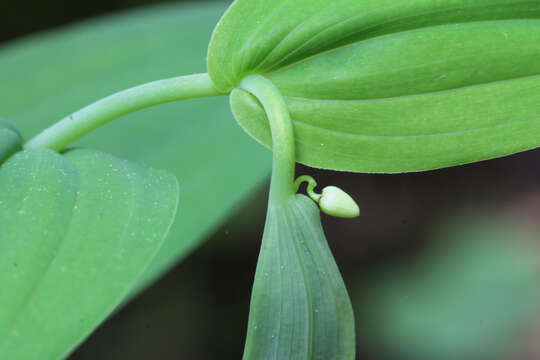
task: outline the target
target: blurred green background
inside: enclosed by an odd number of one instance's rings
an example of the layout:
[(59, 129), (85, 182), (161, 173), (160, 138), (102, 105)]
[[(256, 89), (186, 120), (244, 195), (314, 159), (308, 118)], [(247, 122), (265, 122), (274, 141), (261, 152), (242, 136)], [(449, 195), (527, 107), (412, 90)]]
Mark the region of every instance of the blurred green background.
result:
[[(540, 261), (538, 244), (540, 209), (540, 151), (535, 150), (505, 158), (431, 172), (396, 175), (372, 175), (329, 172), (298, 166), (298, 175), (306, 173), (315, 177), (321, 186), (338, 185), (350, 193), (360, 204), (362, 215), (354, 221), (322, 216), (328, 239), (351, 295), (357, 317), (358, 359), (381, 360), (484, 360), (540, 360)], [(266, 182), (239, 205), (231, 208), (231, 217), (191, 255), (108, 320), (73, 355), (69, 359), (241, 359), (251, 287), (264, 222), (267, 188)], [(100, 15), (106, 15), (126, 9), (158, 4), (166, 1), (132, 0), (79, 2), (51, 0), (47, 2), (21, 1), (2, 4), (0, 16), (0, 46), (29, 34)]]

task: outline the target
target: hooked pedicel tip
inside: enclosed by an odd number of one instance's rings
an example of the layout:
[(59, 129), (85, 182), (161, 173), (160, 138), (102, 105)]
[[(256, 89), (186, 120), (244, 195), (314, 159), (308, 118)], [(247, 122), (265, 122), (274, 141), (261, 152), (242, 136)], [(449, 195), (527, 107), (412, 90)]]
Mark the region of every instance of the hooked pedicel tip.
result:
[(335, 186), (328, 186), (324, 188), (321, 194), (315, 193), (314, 190), (317, 184), (315, 180), (310, 176), (304, 175), (297, 178), (295, 182), (296, 192), (302, 182), (308, 182), (307, 193), (311, 199), (318, 203), (321, 211), (328, 215), (345, 218), (353, 218), (359, 216), (360, 210), (356, 202), (345, 192), (341, 189)]

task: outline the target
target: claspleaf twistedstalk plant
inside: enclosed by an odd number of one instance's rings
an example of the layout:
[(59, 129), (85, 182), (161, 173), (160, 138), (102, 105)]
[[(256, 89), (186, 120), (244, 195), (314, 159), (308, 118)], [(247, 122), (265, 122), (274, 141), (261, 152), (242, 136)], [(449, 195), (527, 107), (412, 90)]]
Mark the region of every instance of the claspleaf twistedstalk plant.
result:
[[(273, 164), (266, 224), (254, 282), (244, 359), (353, 359), (355, 354), (353, 312), (346, 289), (322, 231), (318, 209), (333, 216), (356, 217), (360, 211), (352, 198), (332, 185), (315, 194), (316, 181), (307, 175), (294, 179), (295, 161), (316, 167), (346, 171), (390, 173), (434, 169), (497, 157), (540, 146), (540, 1), (520, 0), (439, 0), (334, 0), (236, 0), (216, 26), (207, 55), (208, 73), (156, 81), (117, 93), (72, 114), (25, 143), (16, 129), (6, 121), (0, 121), (0, 218), (2, 222), (2, 243), (17, 244), (1, 254), (0, 275), (0, 309), (0, 358), (22, 359), (63, 357), (109, 314), (125, 297), (166, 236), (177, 208), (178, 190), (175, 178), (162, 172), (145, 169), (97, 151), (66, 149), (73, 141), (116, 117), (154, 105), (190, 98), (229, 95), (232, 111), (239, 124), (253, 137), (273, 150)], [(24, 343), (25, 336), (46, 339), (45, 330), (54, 332), (55, 339), (32, 344)], [(59, 321), (55, 317), (59, 308), (73, 321)], [(301, 183), (308, 182), (307, 196), (296, 194)], [(58, 242), (58, 252), (42, 245)], [(46, 326), (35, 326), (36, 312)]]

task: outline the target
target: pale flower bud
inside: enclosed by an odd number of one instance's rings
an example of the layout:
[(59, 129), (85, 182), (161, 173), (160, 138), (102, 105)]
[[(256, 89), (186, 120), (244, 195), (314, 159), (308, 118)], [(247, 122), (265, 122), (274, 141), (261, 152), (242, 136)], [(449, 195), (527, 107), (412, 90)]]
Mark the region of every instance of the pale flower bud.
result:
[(358, 205), (356, 203), (349, 195), (339, 188), (335, 186), (328, 186), (323, 189), (319, 204), (321, 211), (329, 215), (344, 218), (353, 218), (359, 216), (360, 212)]

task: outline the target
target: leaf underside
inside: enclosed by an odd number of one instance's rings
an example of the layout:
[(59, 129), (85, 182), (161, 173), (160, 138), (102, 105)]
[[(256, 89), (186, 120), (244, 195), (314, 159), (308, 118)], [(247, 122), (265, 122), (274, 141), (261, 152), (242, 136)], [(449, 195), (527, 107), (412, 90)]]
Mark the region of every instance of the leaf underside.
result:
[(244, 359), (278, 359), (305, 360), (354, 359), (355, 347), (354, 319), (349, 298), (339, 271), (335, 263), (321, 227), (319, 210), (312, 200), (303, 195), (297, 196), (282, 207), (270, 207), (268, 213), (253, 289)]
[(3, 290), (0, 295), (0, 359), (34, 359), (37, 353), (41, 359), (57, 359), (64, 356), (99, 324), (123, 299), (160, 248), (176, 213), (179, 185), (174, 177), (158, 171), (145, 169), (101, 152), (86, 150), (74, 150), (61, 155), (46, 149), (20, 151), (0, 167), (0, 226), (2, 238), (0, 242), (0, 282)]
[[(54, 292), (49, 299), (57, 301), (54, 312), (50, 302), (38, 303), (49, 295), (34, 298), (28, 295), (29, 287), (35, 286), (38, 272), (54, 254), (50, 247), (34, 248), (19, 241), (15, 245), (11, 239), (18, 236), (9, 229), (23, 230), (17, 227), (29, 212), (19, 215), (20, 208), (10, 211), (10, 229), (6, 223), (6, 205), (0, 205), (0, 258), (4, 253), (4, 246), (12, 248), (5, 256), (13, 258), (16, 245), (31, 252), (23, 256), (36, 261), (30, 264), (1, 260), (0, 328), (11, 337), (0, 342), (0, 358), (34, 358), (38, 347), (52, 346), (48, 350), (40, 349), (40, 358), (57, 358), (77, 344), (107, 316), (120, 301), (126, 301), (126, 290), (132, 295), (147, 285), (200, 244), (216, 226), (229, 216), (231, 209), (269, 174), (271, 154), (253, 143), (233, 122), (225, 99), (216, 98), (168, 104), (126, 116), (96, 131), (77, 142), (77, 146), (97, 148), (141, 164), (148, 164), (171, 171), (182, 181), (181, 208), (168, 235), (147, 268), (141, 261), (138, 266), (139, 272), (111, 274), (112, 269), (105, 269), (112, 289), (118, 293), (109, 295), (109, 285), (97, 286), (90, 278), (86, 285), (101, 293), (66, 303), (75, 291), (83, 291), (82, 284), (68, 284), (71, 290)], [(148, 81), (204, 71), (204, 60), (212, 28), (225, 8), (225, 4), (213, 3), (204, 5), (171, 5), (133, 11), (73, 25), (48, 33), (25, 38), (0, 48), (0, 114), (13, 121), (21, 131), (28, 138), (75, 110), (117, 91)], [(71, 206), (69, 200), (75, 190), (65, 190), (76, 185), (56, 173), (47, 175), (44, 164), (42, 179), (50, 179), (50, 207), (38, 209), (42, 216), (29, 226), (30, 234), (43, 235), (40, 231), (65, 223), (67, 218), (50, 218), (59, 207), (66, 213)], [(84, 263), (95, 274), (104, 270), (99, 268), (107, 258), (110, 247), (123, 245), (114, 241), (101, 250), (81, 248), (83, 258), (100, 254), (106, 257)], [(13, 127), (1, 121), (0, 128), (9, 128), (8, 138), (0, 137), (0, 149), (12, 148), (1, 157), (20, 149), (20, 139), (13, 141)], [(32, 270), (27, 286), (19, 282), (3, 283), (12, 274), (14, 263), (19, 270), (25, 266)], [(18, 311), (14, 292), (33, 299), (24, 310)], [(52, 164), (68, 164), (72, 155), (68, 153), (60, 158), (41, 155)], [(17, 181), (8, 181), (1, 186), (0, 201), (4, 202), (3, 195), (15, 196), (6, 185), (14, 186)], [(21, 320), (3, 317), (5, 313), (20, 312)], [(142, 256), (149, 248), (126, 247)], [(49, 234), (38, 242), (44, 244), (59, 238)], [(67, 165), (63, 171), (74, 175), (74, 165)], [(62, 181), (54, 186), (63, 196), (54, 198), (53, 184)], [(99, 231), (100, 222), (87, 225)], [(73, 309), (76, 301), (84, 307)], [(96, 303), (90, 312), (90, 302)], [(100, 244), (106, 239), (95, 239)], [(230, 163), (231, 156), (238, 160)], [(173, 196), (162, 203), (174, 200)], [(15, 321), (22, 322), (16, 328)], [(34, 324), (29, 328), (30, 318)], [(44, 198), (36, 203), (48, 201)]]
[[(61, 118), (94, 101), (126, 88), (158, 79), (205, 71), (205, 57), (212, 30), (227, 4), (218, 2), (205, 4), (176, 4), (135, 10), (71, 25), (58, 30), (22, 39), (0, 48), (0, 115), (13, 122), (28, 139)], [(87, 148), (96, 148), (140, 164), (145, 164), (171, 172), (182, 182), (180, 208), (169, 235), (154, 260), (138, 283), (136, 291), (147, 285), (204, 241), (215, 228), (229, 217), (232, 209), (266, 179), (271, 169), (271, 153), (256, 144), (240, 130), (233, 120), (226, 98), (212, 98), (167, 104), (128, 115), (109, 124), (78, 141), (75, 145)]]
[[(463, 0), (355, 1), (264, 1), (238, 0), (230, 8), (216, 29), (209, 49), (208, 68), (214, 82), (223, 89), (234, 89), (242, 77), (251, 73), (259, 73), (273, 81), (285, 97), (294, 121), (298, 160), (310, 166), (348, 171), (393, 173), (434, 169), (497, 157), (537, 147), (540, 142), (540, 2), (516, 0), (507, 1), (485, 0), (471, 2)], [(233, 90), (231, 102), (236, 119), (249, 134), (267, 146), (272, 146), (266, 116), (257, 100), (241, 90)]]

